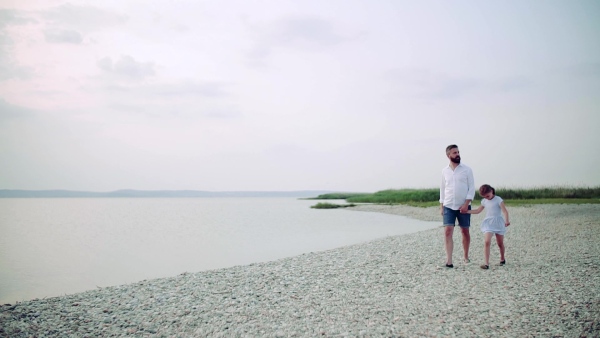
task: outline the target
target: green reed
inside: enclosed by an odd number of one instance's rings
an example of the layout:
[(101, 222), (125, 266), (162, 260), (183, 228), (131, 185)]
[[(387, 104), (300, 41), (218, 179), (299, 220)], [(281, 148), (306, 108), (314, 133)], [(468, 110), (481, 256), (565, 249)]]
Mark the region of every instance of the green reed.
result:
[[(552, 186), (548, 187), (518, 188), (506, 188), (502, 187), (496, 188), (496, 194), (500, 196), (507, 201), (523, 201), (517, 204), (556, 203), (600, 203), (600, 186), (592, 187)], [(313, 199), (344, 199), (348, 202), (355, 203), (396, 204), (404, 204), (425, 206), (426, 205), (434, 205), (439, 202), (439, 188), (428, 188), (426, 189), (391, 189), (380, 191), (373, 193), (338, 193), (321, 195)], [(480, 201), (481, 197), (477, 191), (474, 199)]]

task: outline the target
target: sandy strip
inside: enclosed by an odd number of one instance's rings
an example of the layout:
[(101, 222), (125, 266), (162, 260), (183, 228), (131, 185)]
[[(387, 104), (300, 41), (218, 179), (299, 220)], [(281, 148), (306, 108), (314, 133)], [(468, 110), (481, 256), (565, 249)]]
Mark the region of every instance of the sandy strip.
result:
[[(95, 290), (68, 296), (36, 300), (0, 307), (0, 337), (60, 336), (65, 337), (96, 337), (125, 336), (146, 337), (209, 336), (214, 337), (371, 336), (480, 337), (600, 337), (600, 205), (544, 205), (528, 207), (509, 208), (512, 226), (506, 236), (507, 266), (493, 266), (487, 272), (479, 268), (483, 255), (483, 239), (478, 227), (483, 215), (473, 217), (471, 264), (461, 263), (460, 233), (455, 232), (455, 269), (444, 268), (443, 229), (435, 229), (269, 262), (196, 273)], [(405, 215), (423, 220), (441, 220), (437, 208), (414, 208), (402, 206), (363, 205), (352, 209)], [(492, 262), (498, 261), (497, 247), (492, 246)]]

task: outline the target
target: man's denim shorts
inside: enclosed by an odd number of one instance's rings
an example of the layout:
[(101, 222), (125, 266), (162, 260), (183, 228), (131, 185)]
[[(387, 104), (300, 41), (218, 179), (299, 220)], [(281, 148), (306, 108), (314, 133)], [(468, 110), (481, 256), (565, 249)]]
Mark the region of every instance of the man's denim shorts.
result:
[[(470, 221), (471, 215), (466, 213), (461, 213), (460, 210), (453, 210), (444, 206), (443, 225), (448, 226), (455, 226), (456, 220), (458, 220), (459, 227), (466, 228), (470, 228)], [(471, 210), (471, 205), (469, 205), (467, 210)]]

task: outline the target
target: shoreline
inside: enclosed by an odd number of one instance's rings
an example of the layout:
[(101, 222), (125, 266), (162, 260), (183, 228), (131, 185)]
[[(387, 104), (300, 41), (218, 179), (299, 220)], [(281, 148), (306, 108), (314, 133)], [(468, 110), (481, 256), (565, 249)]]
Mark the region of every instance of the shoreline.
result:
[(5, 211), (5, 221), (0, 228), (0, 304), (5, 304), (67, 295), (103, 287), (116, 286), (150, 279), (170, 277), (186, 272), (198, 272), (271, 261), (307, 253), (328, 250), (381, 238), (436, 227), (438, 222), (429, 223), (380, 213), (349, 213), (342, 210), (324, 211), (309, 208), (311, 201), (281, 198), (267, 199), (181, 199), (93, 200), (87, 199), (63, 200), (16, 200), (0, 204), (0, 214)]
[[(487, 272), (478, 268), (483, 258), (483, 241), (479, 226), (482, 215), (473, 215), (471, 230), (471, 264), (463, 264), (459, 233), (455, 231), (454, 269), (443, 268), (444, 252), (442, 230), (437, 228), (269, 262), (194, 273), (93, 290), (71, 295), (22, 302), (8, 306), (0, 306), (0, 336), (27, 337), (32, 335), (69, 336), (223, 336), (372, 336), (376, 335), (391, 336), (600, 336), (600, 249), (596, 242), (600, 237), (600, 205), (537, 205), (509, 208), (512, 223), (506, 236), (506, 267), (492, 266)], [(390, 213), (427, 221), (441, 221), (437, 207), (425, 208), (379, 205), (359, 205), (352, 210)], [(491, 253), (491, 264), (496, 262), (498, 253), (494, 242)]]

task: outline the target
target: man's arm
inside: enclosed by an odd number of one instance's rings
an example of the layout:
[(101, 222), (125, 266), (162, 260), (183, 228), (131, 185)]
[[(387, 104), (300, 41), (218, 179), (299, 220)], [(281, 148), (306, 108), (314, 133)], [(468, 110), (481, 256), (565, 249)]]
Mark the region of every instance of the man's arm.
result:
[(445, 197), (445, 178), (442, 172), (442, 179), (440, 187), (440, 201), (439, 199), (440, 205), (440, 212), (443, 217), (443, 204)]
[(466, 199), (465, 202), (459, 209), (461, 213), (468, 213), (468, 208), (472, 200), (470, 199)]
[(460, 208), (460, 212), (465, 213), (467, 212), (468, 208), (468, 207), (474, 198), (475, 196), (475, 191), (474, 176), (472, 170), (469, 168), (467, 172), (467, 179), (468, 189), (466, 199), (464, 203)]
[(475, 196), (475, 191), (474, 176), (472, 170), (469, 168), (467, 175), (468, 183), (468, 190), (466, 198), (470, 203), (474, 198)]

